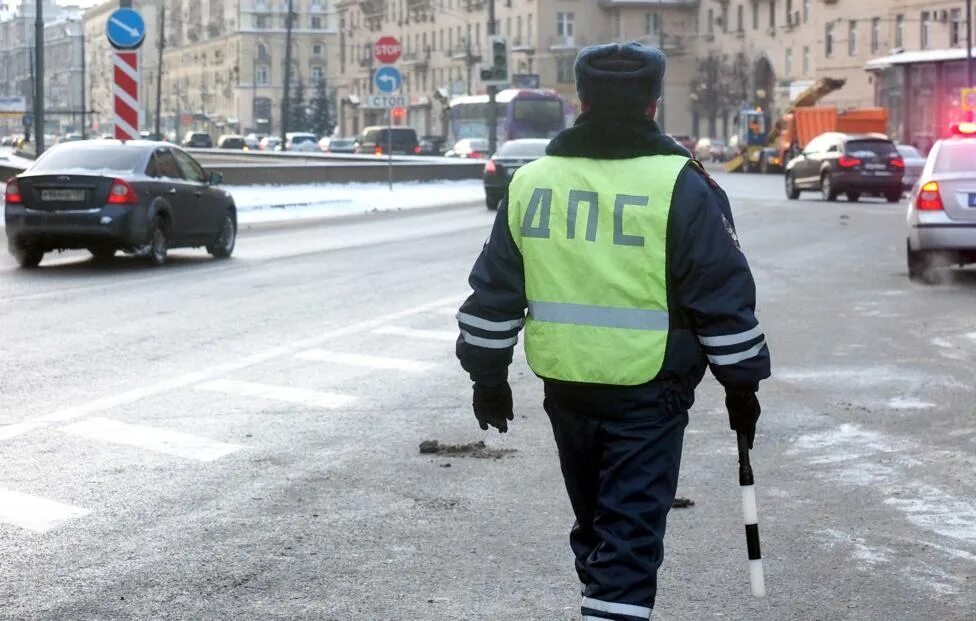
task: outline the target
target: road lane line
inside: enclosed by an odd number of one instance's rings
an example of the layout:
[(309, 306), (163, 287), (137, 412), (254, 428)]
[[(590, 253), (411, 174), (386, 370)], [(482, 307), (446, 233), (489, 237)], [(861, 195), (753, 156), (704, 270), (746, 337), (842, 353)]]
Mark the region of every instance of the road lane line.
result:
[(307, 361), (320, 362), (329, 362), (358, 367), (385, 370), (397, 370), (415, 372), (420, 372), (428, 370), (436, 366), (430, 363), (406, 359), (381, 356), (375, 356), (331, 351), (319, 349), (313, 349), (296, 354), (296, 358)]
[(77, 422), (60, 429), (70, 434), (94, 440), (136, 447), (179, 457), (205, 462), (213, 461), (243, 448), (239, 445), (215, 441), (203, 437), (181, 432), (146, 426), (126, 423), (105, 418), (97, 417)]
[(350, 404), (356, 400), (354, 396), (291, 387), (223, 379), (218, 379), (198, 385), (194, 388), (203, 391), (266, 399), (316, 407), (331, 409), (339, 408)]
[(397, 326), (384, 326), (373, 330), (373, 334), (400, 336), (421, 339), (442, 341), (449, 342), (455, 342), (458, 337), (458, 332), (451, 331), (416, 329)]
[(13, 525), (25, 529), (40, 533), (49, 531), (70, 520), (85, 516), (91, 510), (39, 497), (8, 490), (0, 489), (0, 522)]
[(199, 371), (183, 375), (78, 405), (65, 408), (31, 420), (20, 421), (11, 425), (0, 426), (0, 440), (9, 439), (54, 423), (64, 422), (134, 402), (173, 390), (193, 385), (305, 350), (315, 348), (337, 338), (368, 331), (392, 322), (412, 317), (452, 303), (458, 303), (468, 294), (464, 293), (446, 297), (372, 319), (362, 321), (334, 329), (317, 336), (303, 339), (248, 356), (240, 360), (221, 364)]

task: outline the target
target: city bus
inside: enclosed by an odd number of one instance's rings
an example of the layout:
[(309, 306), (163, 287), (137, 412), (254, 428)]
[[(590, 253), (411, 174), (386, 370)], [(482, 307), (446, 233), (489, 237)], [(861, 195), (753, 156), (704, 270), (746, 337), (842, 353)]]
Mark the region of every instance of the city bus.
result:
[[(499, 146), (508, 140), (523, 138), (550, 138), (566, 127), (565, 102), (556, 92), (549, 90), (521, 89), (507, 89), (499, 92), (496, 97), (497, 121), (497, 137)], [(450, 145), (462, 139), (476, 138), (488, 139), (488, 95), (458, 96), (450, 101), (449, 109), (450, 119)]]

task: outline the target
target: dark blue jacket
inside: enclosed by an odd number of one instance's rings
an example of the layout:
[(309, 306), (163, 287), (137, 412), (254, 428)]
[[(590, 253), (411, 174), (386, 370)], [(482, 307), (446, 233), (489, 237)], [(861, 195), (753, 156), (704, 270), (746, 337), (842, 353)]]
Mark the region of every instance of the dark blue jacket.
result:
[[(679, 176), (672, 199), (667, 236), (668, 282), (671, 324), (664, 363), (658, 375), (646, 384), (627, 387), (563, 382), (545, 378), (547, 397), (570, 406), (577, 411), (591, 411), (594, 416), (624, 416), (662, 407), (674, 412), (685, 411), (694, 403), (694, 390), (703, 377), (706, 365), (727, 389), (757, 390), (759, 381), (770, 376), (769, 351), (755, 315), (755, 284), (747, 262), (739, 247), (727, 196), (697, 163), (691, 160)], [(463, 303), (458, 315), (461, 332), (456, 351), (462, 365), (476, 383), (495, 384), (504, 382), (527, 306), (522, 257), (508, 230), (506, 200), (501, 204), (490, 236), (468, 279), (474, 293)], [(547, 148), (548, 155), (602, 159), (620, 159), (663, 154), (689, 154), (659, 130), (654, 122), (645, 119), (624, 121), (588, 118), (584, 113), (574, 127), (560, 133)], [(579, 276), (600, 279), (600, 273)]]

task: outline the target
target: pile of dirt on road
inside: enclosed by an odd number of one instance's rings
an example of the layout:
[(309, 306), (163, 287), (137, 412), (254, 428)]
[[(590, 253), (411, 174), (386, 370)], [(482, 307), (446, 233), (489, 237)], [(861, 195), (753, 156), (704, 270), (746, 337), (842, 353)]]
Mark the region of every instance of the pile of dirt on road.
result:
[(500, 459), (505, 456), (515, 453), (516, 449), (499, 449), (487, 447), (484, 441), (480, 441), (464, 444), (442, 444), (436, 440), (425, 440), (419, 444), (419, 453), (424, 454), (444, 456), (465, 457), (484, 459)]

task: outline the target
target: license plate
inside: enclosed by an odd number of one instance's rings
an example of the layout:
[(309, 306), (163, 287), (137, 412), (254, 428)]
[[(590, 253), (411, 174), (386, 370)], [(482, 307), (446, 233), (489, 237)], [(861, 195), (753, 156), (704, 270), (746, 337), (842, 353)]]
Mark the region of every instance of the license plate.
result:
[(865, 164), (866, 169), (871, 170), (883, 170), (886, 168), (885, 164), (875, 163), (869, 163)]
[(85, 199), (85, 190), (79, 189), (49, 189), (41, 191), (41, 200), (45, 202), (83, 202)]
[(976, 207), (976, 193), (969, 193), (968, 196), (968, 206), (971, 207)]

